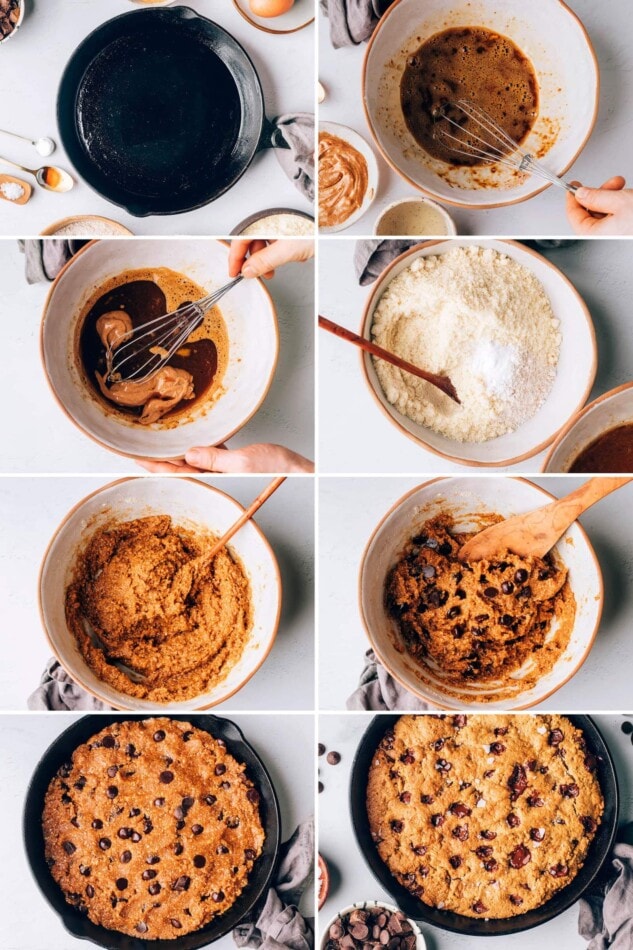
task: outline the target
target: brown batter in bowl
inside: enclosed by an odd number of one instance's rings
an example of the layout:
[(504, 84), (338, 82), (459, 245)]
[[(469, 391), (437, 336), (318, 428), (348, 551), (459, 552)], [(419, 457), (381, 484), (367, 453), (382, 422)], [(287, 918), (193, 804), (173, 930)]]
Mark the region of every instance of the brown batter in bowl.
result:
[[(450, 143), (467, 152), (481, 147), (473, 137), (478, 136), (490, 141), (492, 137), (476, 124), (469, 123), (460, 109), (451, 109), (448, 104), (460, 99), (468, 100), (486, 112), (519, 145), (526, 139), (538, 115), (539, 107), (538, 83), (532, 63), (509, 38), (482, 27), (468, 26), (448, 29), (429, 38), (408, 59), (402, 76), (400, 91), (402, 112), (407, 126), (415, 141), (433, 157), (452, 165), (475, 166), (487, 163), (477, 154), (461, 155), (451, 149), (437, 133), (439, 128), (459, 139), (459, 143)], [(461, 126), (461, 131), (441, 119), (442, 109)]]
[[(159, 703), (183, 701), (203, 694), (225, 679), (244, 653), (252, 628), (251, 586), (242, 563), (225, 547), (216, 555), (209, 569), (198, 572), (192, 562), (203, 554), (213, 535), (176, 525), (168, 515), (154, 515), (125, 522), (113, 521), (97, 529), (75, 561), (73, 578), (65, 593), (66, 619), (86, 663), (99, 678), (124, 694)], [(135, 682), (115, 664), (116, 660), (142, 675), (142, 682)], [(104, 646), (96, 645), (90, 626)]]
[[(493, 561), (459, 562), (456, 556), (462, 544), (473, 535), (469, 533), (454, 534), (451, 516), (442, 514), (427, 521), (406, 546), (400, 559), (388, 575), (385, 592), (386, 606), (398, 624), (407, 652), (419, 667), (421, 681), (429, 680), (431, 673), (441, 678), (444, 689), (459, 696), (460, 688), (474, 685), (491, 688), (478, 694), (479, 701), (498, 701), (529, 689), (552, 668), (567, 647), (573, 627), (576, 605), (564, 565), (551, 554), (543, 558), (521, 558), (507, 552)], [(491, 522), (503, 520), (498, 516), (491, 516)]]

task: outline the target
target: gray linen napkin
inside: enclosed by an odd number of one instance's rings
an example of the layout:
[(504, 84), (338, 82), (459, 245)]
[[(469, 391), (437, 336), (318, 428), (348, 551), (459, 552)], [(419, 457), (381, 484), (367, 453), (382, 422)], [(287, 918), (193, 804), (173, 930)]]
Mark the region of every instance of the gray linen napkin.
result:
[(370, 38), (380, 18), (391, 4), (392, 0), (320, 0), (320, 6), (325, 16), (329, 18), (330, 32), (330, 38), (334, 48), (360, 44)]
[(583, 897), (580, 902), (579, 917), (579, 934), (589, 942), (586, 950), (630, 950), (633, 946), (633, 845), (618, 843), (613, 849), (611, 863), (612, 872), (607, 881), (602, 883)]
[(70, 240), (51, 238), (45, 239), (34, 239), (20, 240), (18, 244), (25, 256), (25, 274), (27, 283), (32, 284), (44, 281), (52, 281), (77, 251), (88, 242), (84, 240)]
[(286, 174), (293, 182), (302, 195), (312, 202), (315, 194), (315, 124), (314, 115), (309, 113), (283, 114), (272, 121), (274, 127), (271, 138), (278, 161)]
[(400, 685), (377, 660), (374, 652), (370, 649), (365, 654), (364, 666), (359, 681), (359, 685), (346, 702), (346, 708), (350, 710), (373, 710), (377, 711), (390, 710), (402, 711), (425, 710), (431, 708), (428, 704), (416, 697)]
[(51, 658), (48, 662), (41, 679), (40, 684), (27, 700), (27, 709), (34, 710), (72, 711), (79, 710), (107, 710), (111, 708), (92, 696), (77, 685), (55, 659)]
[(369, 240), (357, 240), (354, 255), (354, 266), (355, 272), (361, 286), (366, 286), (374, 282), (391, 262), (402, 253), (414, 246), (421, 243), (421, 239), (379, 240)]
[(256, 911), (255, 919), (243, 921), (233, 930), (233, 939), (238, 947), (256, 950), (281, 950), (286, 947), (292, 950), (312, 950), (314, 943), (314, 928), (312, 919), (303, 917), (299, 912), (298, 907), (302, 894), (313, 878), (315, 850), (314, 819), (310, 818), (300, 824), (290, 839), (282, 845), (273, 885), (269, 890), (263, 909)]

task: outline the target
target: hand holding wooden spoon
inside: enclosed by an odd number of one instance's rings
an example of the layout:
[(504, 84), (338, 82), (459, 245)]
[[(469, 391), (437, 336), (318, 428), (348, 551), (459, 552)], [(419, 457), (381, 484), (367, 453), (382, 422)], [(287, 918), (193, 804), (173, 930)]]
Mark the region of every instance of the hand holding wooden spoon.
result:
[(490, 527), (477, 534), (462, 547), (458, 555), (459, 561), (474, 561), (493, 558), (498, 554), (508, 551), (518, 556), (542, 557), (549, 552), (564, 533), (583, 512), (607, 495), (631, 481), (632, 477), (596, 477), (589, 480), (568, 495), (545, 506), (511, 518)]

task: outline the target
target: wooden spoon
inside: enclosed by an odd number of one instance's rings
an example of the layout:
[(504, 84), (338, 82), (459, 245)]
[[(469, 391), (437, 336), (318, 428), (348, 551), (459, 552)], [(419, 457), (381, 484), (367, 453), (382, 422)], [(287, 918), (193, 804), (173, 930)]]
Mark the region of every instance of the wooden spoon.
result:
[(456, 391), (449, 377), (433, 374), (423, 370), (372, 342), (322, 316), (318, 316), (319, 327), (355, 345), (374, 356), (382, 359), (413, 375), (426, 381), (437, 388), (454, 401), (461, 404)]
[(519, 556), (542, 557), (548, 553), (565, 532), (581, 514), (601, 499), (631, 481), (633, 477), (598, 477), (590, 479), (570, 494), (538, 509), (508, 519), (490, 527), (477, 534), (462, 547), (457, 557), (461, 561), (474, 561), (493, 558), (498, 554), (508, 551)]

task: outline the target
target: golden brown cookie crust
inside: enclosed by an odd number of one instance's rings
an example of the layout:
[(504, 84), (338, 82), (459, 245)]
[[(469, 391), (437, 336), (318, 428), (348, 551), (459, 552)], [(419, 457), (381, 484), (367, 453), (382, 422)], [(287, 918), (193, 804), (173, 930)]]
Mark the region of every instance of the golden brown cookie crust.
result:
[[(166, 515), (111, 523), (98, 528), (77, 560), (73, 579), (66, 592), (66, 619), (85, 661), (100, 679), (128, 695), (161, 703), (181, 701), (206, 693), (225, 678), (241, 658), (253, 627), (250, 585), (241, 561), (225, 547), (215, 557), (211, 566), (199, 574), (190, 567), (193, 559), (203, 554), (213, 536), (178, 526)], [(98, 635), (111, 659), (116, 659), (146, 677), (144, 682), (135, 682), (108, 660), (103, 650), (96, 646), (84, 627), (84, 617)]]
[[(552, 554), (544, 558), (522, 557), (507, 552), (494, 559), (461, 564), (457, 559), (458, 550), (474, 534), (453, 532), (453, 521), (448, 515), (442, 514), (425, 522), (405, 549), (386, 581), (386, 606), (398, 625), (408, 653), (419, 665), (417, 671), (421, 681), (438, 685), (452, 697), (463, 699), (465, 688), (477, 702), (498, 701), (514, 697), (531, 688), (551, 670), (566, 648), (573, 629), (576, 606), (565, 565)], [(500, 516), (492, 516), (491, 520), (500, 521)]]
[(555, 893), (569, 884), (582, 867), (604, 810), (603, 796), (595, 772), (597, 762), (586, 750), (583, 733), (560, 715), (477, 715), (403, 716), (385, 736), (375, 754), (368, 775), (367, 806), (370, 829), (379, 854), (397, 880), (428, 906), (448, 910), (464, 916), (503, 919), (523, 914), (546, 903)]
[(181, 720), (152, 718), (141, 721), (112, 723), (76, 749), (70, 762), (60, 768), (48, 787), (42, 819), (46, 858), (53, 876), (68, 901), (98, 925), (145, 939), (171, 939), (200, 928), (228, 910), (246, 887), (254, 863), (261, 854), (265, 836), (259, 813), (259, 794), (245, 771), (245, 766), (228, 753), (223, 742)]

